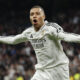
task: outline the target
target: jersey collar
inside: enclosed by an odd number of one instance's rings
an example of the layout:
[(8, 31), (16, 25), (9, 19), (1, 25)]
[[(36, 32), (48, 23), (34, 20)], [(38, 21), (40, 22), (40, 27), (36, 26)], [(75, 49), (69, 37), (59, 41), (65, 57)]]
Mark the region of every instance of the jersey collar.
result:
[[(39, 30), (39, 31), (35, 31), (35, 28), (34, 31), (34, 32), (38, 32), (41, 31), (45, 26), (45, 22), (43, 25)], [(34, 28), (34, 26), (32, 27)]]

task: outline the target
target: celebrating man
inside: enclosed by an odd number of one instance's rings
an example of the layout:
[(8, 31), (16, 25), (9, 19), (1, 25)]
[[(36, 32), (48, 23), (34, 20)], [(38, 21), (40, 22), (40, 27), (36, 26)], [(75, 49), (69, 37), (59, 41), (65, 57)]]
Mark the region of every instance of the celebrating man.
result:
[(69, 61), (67, 57), (63, 51), (62, 45), (61, 44), (61, 40), (69, 42), (78, 42), (79, 44), (80, 40), (80, 35), (77, 35), (69, 33), (65, 33), (63, 30), (58, 24), (54, 23), (45, 22), (45, 13), (42, 7), (38, 6), (33, 6), (30, 11), (30, 20), (32, 24), (32, 27), (29, 28), (24, 31), (22, 31), (24, 32), (15, 36), (10, 36), (6, 37), (0, 36), (0, 42), (8, 44), (17, 44), (23, 42), (30, 41), (36, 53), (37, 60), (37, 64), (35, 66), (36, 71), (34, 75), (31, 80), (69, 80)]

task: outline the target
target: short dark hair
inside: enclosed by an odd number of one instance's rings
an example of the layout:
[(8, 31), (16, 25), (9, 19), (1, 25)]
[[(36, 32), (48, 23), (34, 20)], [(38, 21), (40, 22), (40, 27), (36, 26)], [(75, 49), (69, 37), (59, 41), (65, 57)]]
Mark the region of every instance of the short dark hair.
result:
[(45, 13), (44, 9), (40, 6), (38, 5), (33, 6), (31, 9), (35, 8), (39, 8), (43, 11), (44, 15)]

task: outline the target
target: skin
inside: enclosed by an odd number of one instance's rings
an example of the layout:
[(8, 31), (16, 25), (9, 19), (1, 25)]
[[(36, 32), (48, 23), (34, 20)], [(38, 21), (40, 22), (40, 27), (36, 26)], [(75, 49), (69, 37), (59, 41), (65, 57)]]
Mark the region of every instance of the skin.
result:
[[(40, 8), (32, 8), (30, 11), (30, 20), (32, 24), (34, 27), (35, 31), (39, 31), (40, 28), (44, 25), (45, 15), (42, 9)], [(36, 22), (33, 21), (36, 20)]]

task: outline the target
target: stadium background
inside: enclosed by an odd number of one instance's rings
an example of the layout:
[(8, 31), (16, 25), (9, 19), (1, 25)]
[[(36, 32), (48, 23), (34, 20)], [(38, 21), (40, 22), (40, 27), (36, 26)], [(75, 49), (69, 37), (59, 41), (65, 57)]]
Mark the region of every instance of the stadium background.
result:
[[(79, 0), (0, 0), (0, 35), (5, 36), (11, 35), (15, 35), (20, 33), (26, 28), (30, 27), (31, 25), (29, 19), (29, 11), (31, 7), (35, 5), (39, 5), (43, 7), (45, 11), (47, 20), (52, 22), (56, 22), (63, 27), (64, 31), (68, 32), (72, 32), (75, 33), (80, 34), (80, 6)], [(26, 42), (28, 43), (23, 43), (16, 45), (9, 45), (1, 43), (0, 44), (0, 80), (30, 80), (30, 79), (35, 72), (34, 65), (35, 64), (37, 63), (35, 55), (35, 52), (32, 47), (30, 43), (31, 42)], [(69, 58), (70, 62), (70, 75), (71, 79), (69, 80), (80, 80), (80, 44), (72, 43), (70, 43), (62, 42), (64, 49), (64, 50), (66, 54)]]

